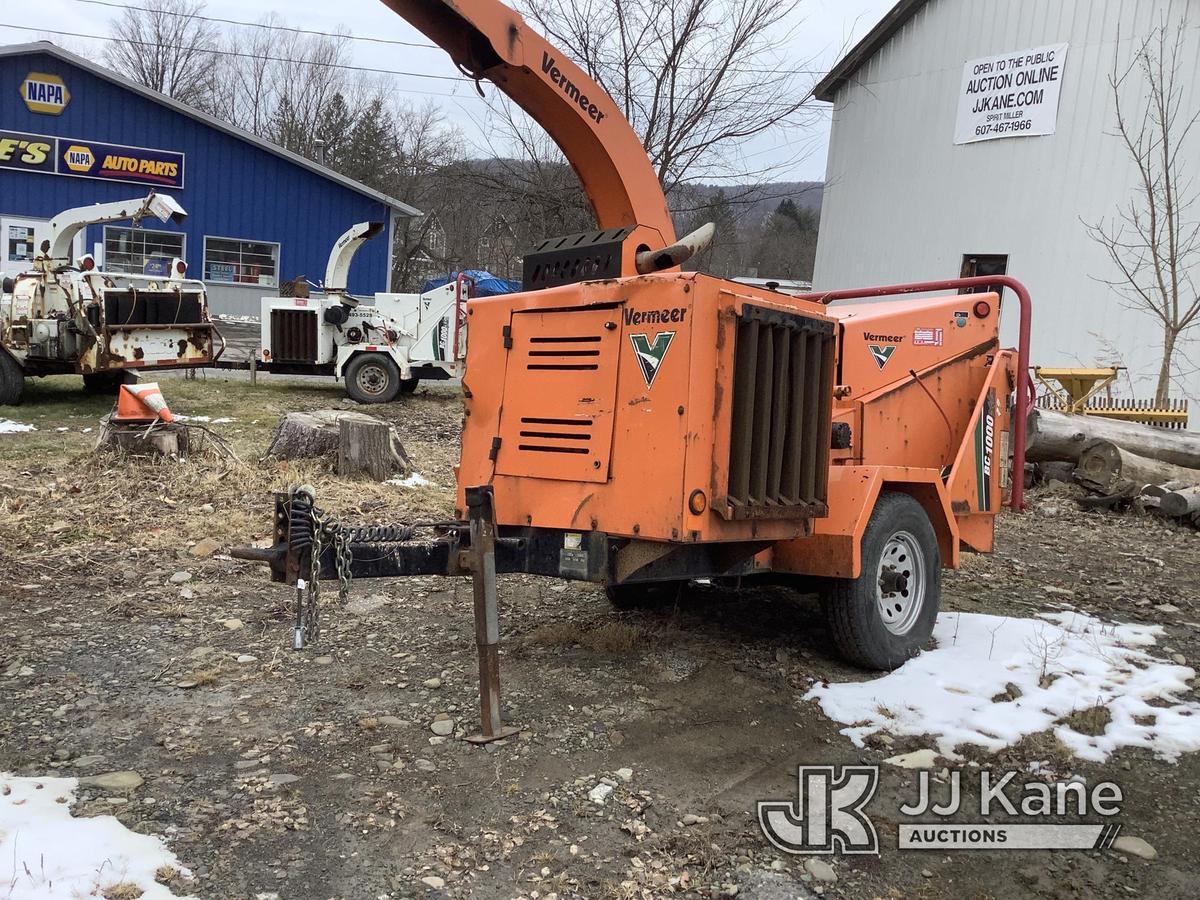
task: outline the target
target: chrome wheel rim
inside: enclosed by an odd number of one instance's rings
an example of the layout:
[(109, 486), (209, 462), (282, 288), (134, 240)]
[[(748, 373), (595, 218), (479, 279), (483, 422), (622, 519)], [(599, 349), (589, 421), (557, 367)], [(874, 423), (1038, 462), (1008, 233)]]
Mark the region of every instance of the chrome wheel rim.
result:
[(380, 395), (386, 391), (389, 379), (386, 371), (381, 366), (371, 365), (365, 365), (356, 373), (356, 383), (363, 392), (375, 396)]
[(917, 540), (910, 532), (898, 531), (890, 537), (884, 547), (879, 563), (876, 582), (877, 604), (883, 626), (892, 634), (905, 635), (913, 628), (923, 608), (926, 585), (925, 561)]

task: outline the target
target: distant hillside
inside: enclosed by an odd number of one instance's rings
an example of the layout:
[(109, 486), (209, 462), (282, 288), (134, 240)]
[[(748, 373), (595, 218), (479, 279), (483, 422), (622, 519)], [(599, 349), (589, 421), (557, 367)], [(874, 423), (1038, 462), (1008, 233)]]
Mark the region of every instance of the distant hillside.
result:
[(688, 186), (693, 195), (705, 201), (721, 189), (739, 211), (739, 218), (748, 223), (759, 223), (785, 199), (791, 199), (799, 206), (810, 210), (819, 216), (822, 200), (823, 182), (777, 182), (757, 185), (717, 185), (699, 184)]
[[(740, 221), (756, 227), (785, 199), (790, 199), (802, 208), (810, 210), (819, 216), (822, 201), (823, 181), (786, 181), (760, 184), (742, 184), (722, 185), (698, 183), (683, 186), (672, 193), (671, 204), (674, 210), (691, 209), (706, 202), (722, 189), (736, 209)], [(510, 181), (515, 178), (519, 181), (543, 182), (556, 167), (552, 165), (534, 164), (527, 160), (504, 158), (480, 158), (463, 162), (464, 166), (477, 172)]]

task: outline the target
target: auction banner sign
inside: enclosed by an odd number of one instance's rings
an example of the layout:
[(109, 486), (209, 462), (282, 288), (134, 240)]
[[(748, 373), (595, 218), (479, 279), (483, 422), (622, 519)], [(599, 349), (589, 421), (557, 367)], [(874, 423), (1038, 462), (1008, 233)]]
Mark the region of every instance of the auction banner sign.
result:
[(124, 146), (77, 139), (20, 133), (0, 130), (0, 168), (181, 189), (184, 185), (184, 154), (174, 151)]
[(963, 144), (1000, 138), (1048, 135), (1055, 133), (1061, 86), (1068, 47), (1067, 42), (967, 61), (964, 66), (956, 119), (955, 144)]

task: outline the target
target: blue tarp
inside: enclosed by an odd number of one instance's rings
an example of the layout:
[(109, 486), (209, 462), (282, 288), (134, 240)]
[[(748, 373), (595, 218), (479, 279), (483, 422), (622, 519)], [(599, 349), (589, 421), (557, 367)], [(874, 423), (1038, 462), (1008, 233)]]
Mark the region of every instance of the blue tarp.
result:
[[(484, 270), (467, 270), (461, 273), (475, 280), (475, 296), (486, 297), (518, 292), (522, 290), (519, 282), (499, 278)], [(422, 293), (447, 284), (457, 279), (460, 273), (454, 272), (446, 276), (433, 279), (426, 281), (422, 288)]]

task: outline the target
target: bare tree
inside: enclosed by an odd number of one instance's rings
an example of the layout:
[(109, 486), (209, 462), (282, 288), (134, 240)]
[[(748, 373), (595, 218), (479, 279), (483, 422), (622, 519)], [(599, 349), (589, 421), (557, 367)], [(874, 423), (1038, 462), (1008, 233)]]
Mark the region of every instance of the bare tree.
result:
[(113, 38), (105, 47), (105, 57), (110, 66), (133, 80), (186, 104), (203, 105), (210, 89), (219, 33), (212, 23), (200, 17), (206, 7), (203, 0), (148, 0), (145, 6), (128, 6), (111, 24)]
[[(1154, 401), (1161, 405), (1167, 401), (1180, 338), (1198, 322), (1200, 301), (1193, 274), (1200, 259), (1200, 221), (1194, 208), (1198, 195), (1195, 189), (1194, 153), (1184, 152), (1200, 112), (1189, 113), (1182, 104), (1188, 77), (1180, 70), (1191, 61), (1183, 52), (1189, 29), (1187, 18), (1173, 26), (1163, 22), (1138, 44), (1131, 59), (1123, 69), (1115, 62), (1109, 81), (1116, 108), (1117, 134), (1137, 169), (1137, 189), (1127, 204), (1110, 218), (1086, 227), (1093, 238), (1104, 248), (1120, 275), (1105, 282), (1134, 308), (1157, 317), (1163, 328), (1162, 354)], [(1132, 109), (1126, 98), (1136, 96), (1140, 102)]]
[(667, 192), (689, 179), (744, 168), (739, 152), (749, 139), (780, 127), (809, 125), (814, 115), (805, 63), (788, 63), (784, 52), (793, 37), (787, 24), (800, 0), (569, 0), (523, 0), (523, 9), (530, 20), (586, 70), (610, 95), (639, 134)]

